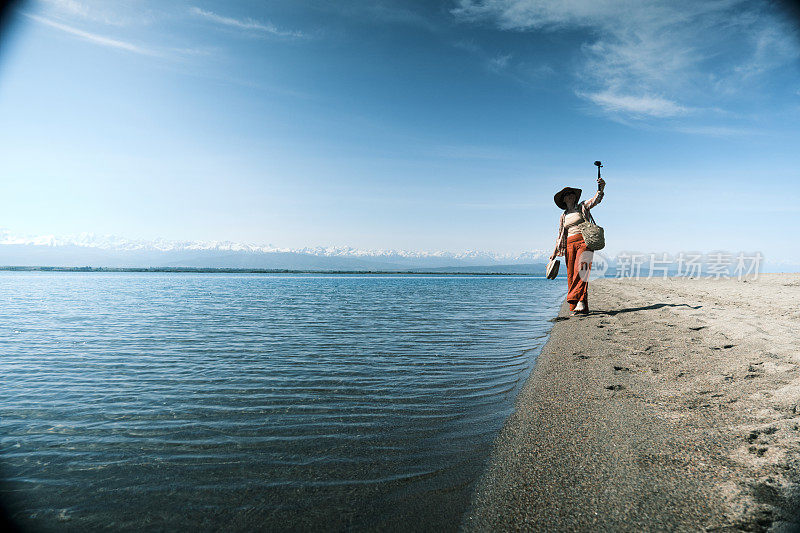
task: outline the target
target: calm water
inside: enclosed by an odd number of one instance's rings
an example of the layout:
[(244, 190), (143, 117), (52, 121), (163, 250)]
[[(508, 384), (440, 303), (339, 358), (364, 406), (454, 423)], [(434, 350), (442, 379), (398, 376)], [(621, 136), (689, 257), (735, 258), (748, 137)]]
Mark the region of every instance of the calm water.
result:
[(0, 468), (3, 502), (23, 527), (35, 530), (156, 529), (455, 529), (495, 437), (545, 340), (567, 283), (528, 277), (473, 277), (42, 273), (0, 273)]

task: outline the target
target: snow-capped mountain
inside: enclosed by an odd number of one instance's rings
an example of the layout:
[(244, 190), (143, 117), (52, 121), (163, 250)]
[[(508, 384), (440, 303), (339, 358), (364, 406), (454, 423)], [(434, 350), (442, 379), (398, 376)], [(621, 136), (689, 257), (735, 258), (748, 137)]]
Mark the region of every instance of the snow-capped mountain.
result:
[(289, 248), (224, 241), (202, 241), (138, 240), (115, 236), (86, 233), (74, 236), (56, 236), (52, 235), (24, 236), (15, 235), (6, 230), (0, 230), (0, 266), (81, 266), (104, 267), (182, 267), (295, 269), (348, 270), (379, 270), (545, 264), (550, 253), (541, 249), (515, 254), (503, 254), (486, 251), (470, 250), (456, 253), (441, 251), (417, 251), (386, 249), (362, 249), (341, 246)]

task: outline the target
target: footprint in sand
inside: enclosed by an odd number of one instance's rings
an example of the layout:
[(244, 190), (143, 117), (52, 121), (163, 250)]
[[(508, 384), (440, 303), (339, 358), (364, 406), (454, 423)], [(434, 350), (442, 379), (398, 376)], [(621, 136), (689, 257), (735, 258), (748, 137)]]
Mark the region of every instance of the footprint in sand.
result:
[(763, 362), (755, 362), (757, 363), (752, 363), (748, 366), (747, 373), (744, 377), (744, 379), (752, 379), (757, 377), (761, 377), (764, 373)]
[(748, 443), (752, 444), (759, 440), (762, 437), (771, 435), (777, 432), (778, 428), (773, 426), (769, 426), (764, 428), (760, 429), (751, 430), (745, 437), (745, 439)]
[(761, 429), (756, 429), (749, 432), (744, 438), (747, 443), (751, 445), (748, 450), (750, 453), (754, 453), (759, 456), (763, 456), (765, 452), (769, 449), (771, 439), (767, 437), (778, 432), (779, 427), (769, 426)]
[(573, 352), (573, 355), (577, 356), (577, 359), (589, 359), (590, 357), (589, 355), (585, 354), (581, 351), (577, 351)]
[(759, 457), (763, 457), (769, 449), (767, 447), (763, 447), (751, 446), (747, 448), (749, 453), (757, 455)]

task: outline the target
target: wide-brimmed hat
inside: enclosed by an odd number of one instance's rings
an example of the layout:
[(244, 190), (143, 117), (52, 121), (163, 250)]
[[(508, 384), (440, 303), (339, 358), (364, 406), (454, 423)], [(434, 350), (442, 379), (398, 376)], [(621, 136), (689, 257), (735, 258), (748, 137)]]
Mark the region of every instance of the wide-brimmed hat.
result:
[(565, 187), (554, 195), (554, 200), (557, 206), (562, 209), (568, 209), (565, 203), (563, 200), (563, 196), (568, 193), (572, 192), (576, 194), (576, 200), (579, 199), (582, 191), (582, 189), (570, 187)]

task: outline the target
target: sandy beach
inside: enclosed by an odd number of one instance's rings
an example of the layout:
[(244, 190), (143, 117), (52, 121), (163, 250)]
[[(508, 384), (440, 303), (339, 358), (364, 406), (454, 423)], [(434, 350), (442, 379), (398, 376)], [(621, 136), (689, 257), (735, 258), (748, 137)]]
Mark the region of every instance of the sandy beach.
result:
[(600, 530), (623, 531), (800, 531), (800, 332), (800, 274), (762, 274), (756, 280), (671, 278), (598, 280), (590, 282), (590, 316), (569, 317), (565, 303), (555, 321), (550, 337), (497, 440), (489, 465), (479, 482), (462, 529), (471, 531), (522, 529), (544, 531)]

